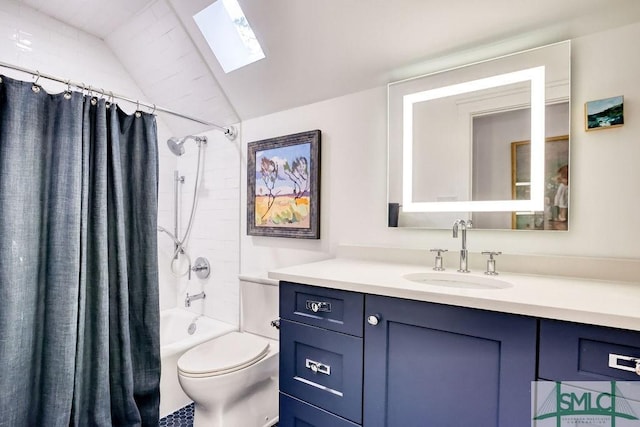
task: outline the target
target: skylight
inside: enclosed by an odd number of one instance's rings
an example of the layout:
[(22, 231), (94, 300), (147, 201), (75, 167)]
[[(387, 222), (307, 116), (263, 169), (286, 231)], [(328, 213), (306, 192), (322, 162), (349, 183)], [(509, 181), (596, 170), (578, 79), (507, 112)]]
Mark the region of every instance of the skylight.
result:
[(240, 6), (236, 0), (217, 0), (206, 8), (194, 15), (194, 19), (199, 28), (226, 74), (230, 72), (259, 60), (265, 58), (263, 51)]

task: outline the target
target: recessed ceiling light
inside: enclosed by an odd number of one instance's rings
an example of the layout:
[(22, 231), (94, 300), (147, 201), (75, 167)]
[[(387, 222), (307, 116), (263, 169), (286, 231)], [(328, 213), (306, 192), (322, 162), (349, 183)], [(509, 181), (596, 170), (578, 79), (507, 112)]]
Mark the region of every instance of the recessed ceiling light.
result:
[(196, 14), (193, 18), (226, 74), (232, 71), (264, 58), (264, 53), (237, 0), (218, 0)]

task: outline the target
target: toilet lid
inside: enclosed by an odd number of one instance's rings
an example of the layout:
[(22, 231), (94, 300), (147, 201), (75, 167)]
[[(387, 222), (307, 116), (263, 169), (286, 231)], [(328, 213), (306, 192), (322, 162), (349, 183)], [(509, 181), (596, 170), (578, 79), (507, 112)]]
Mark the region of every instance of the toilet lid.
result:
[(178, 369), (183, 375), (195, 377), (220, 375), (236, 371), (251, 365), (262, 359), (269, 352), (269, 342), (257, 336), (238, 332), (232, 332), (198, 345), (184, 353), (178, 360)]

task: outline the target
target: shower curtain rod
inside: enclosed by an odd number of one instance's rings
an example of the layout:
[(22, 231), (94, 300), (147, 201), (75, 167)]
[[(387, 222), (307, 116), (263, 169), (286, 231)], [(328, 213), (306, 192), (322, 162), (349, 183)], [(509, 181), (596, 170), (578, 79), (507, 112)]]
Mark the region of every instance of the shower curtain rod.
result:
[(236, 135), (236, 131), (234, 127), (225, 127), (197, 118), (146, 102), (144, 102), (111, 92), (106, 92), (101, 88), (99, 89), (83, 83), (75, 82), (70, 80), (66, 80), (44, 73), (42, 73), (37, 70), (32, 70), (19, 66), (0, 61), (0, 67), (11, 69), (29, 74), (36, 77), (35, 85), (40, 77), (49, 80), (65, 84), (70, 87), (71, 86), (86, 92), (100, 94), (106, 97), (119, 99), (136, 105), (137, 107), (142, 106), (153, 110), (152, 114), (157, 111), (162, 112), (205, 125), (210, 126), (224, 133), (231, 140), (235, 139)]

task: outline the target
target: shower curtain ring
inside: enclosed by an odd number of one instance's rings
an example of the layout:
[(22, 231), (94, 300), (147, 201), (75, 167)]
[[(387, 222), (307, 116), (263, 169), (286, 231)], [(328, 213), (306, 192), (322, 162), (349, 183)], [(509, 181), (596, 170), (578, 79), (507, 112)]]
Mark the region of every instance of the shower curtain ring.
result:
[(156, 104), (153, 104), (153, 109), (151, 113), (152, 116), (156, 111)]
[(38, 82), (40, 78), (40, 74), (38, 70), (36, 70), (37, 76), (32, 86), (32, 91), (37, 94), (38, 93), (39, 93), (41, 89), (39, 85), (38, 86)]
[(64, 98), (68, 100), (72, 98), (72, 94), (70, 80), (65, 81), (67, 85), (67, 89), (64, 94)]
[(136, 103), (136, 107), (135, 116), (136, 118), (140, 118), (142, 114), (139, 109), (139, 100), (137, 100)]
[(90, 102), (92, 106), (96, 106), (98, 102), (98, 101), (97, 97), (94, 96), (93, 89), (91, 85), (89, 85), (88, 94), (88, 95), (90, 98)]

